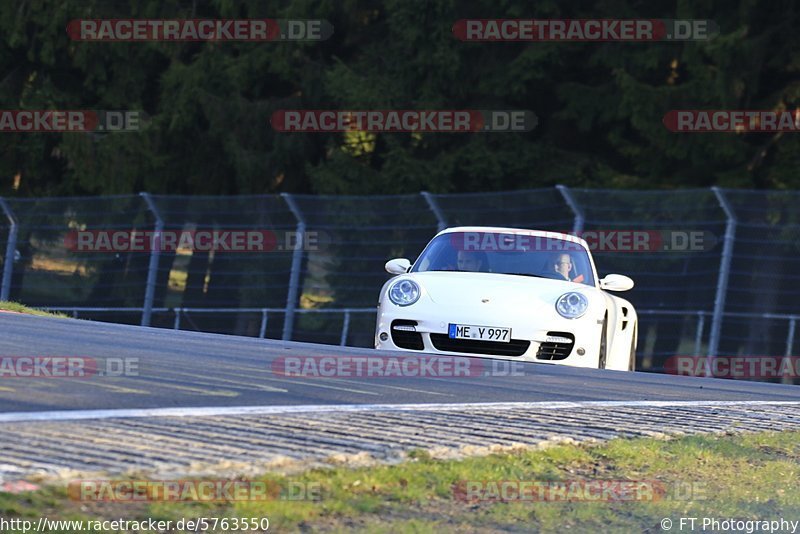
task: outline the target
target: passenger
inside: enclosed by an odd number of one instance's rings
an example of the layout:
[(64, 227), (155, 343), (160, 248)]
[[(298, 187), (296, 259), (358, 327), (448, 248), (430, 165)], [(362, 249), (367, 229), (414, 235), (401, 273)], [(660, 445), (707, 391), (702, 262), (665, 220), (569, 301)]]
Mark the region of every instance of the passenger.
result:
[(488, 272), (488, 261), (485, 252), (481, 251), (471, 251), (459, 250), (457, 257), (457, 265), (459, 271), (484, 272)]

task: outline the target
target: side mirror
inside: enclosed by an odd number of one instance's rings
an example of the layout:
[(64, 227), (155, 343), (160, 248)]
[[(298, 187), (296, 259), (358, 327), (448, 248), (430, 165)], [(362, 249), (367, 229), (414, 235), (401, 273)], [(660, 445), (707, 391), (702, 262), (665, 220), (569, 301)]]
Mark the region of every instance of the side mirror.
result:
[(617, 274), (610, 274), (600, 280), (600, 287), (605, 290), (612, 291), (628, 291), (634, 287), (634, 281), (628, 276)]
[(388, 273), (393, 274), (402, 274), (406, 273), (411, 266), (411, 264), (409, 260), (405, 258), (397, 258), (389, 261), (385, 264), (385, 269)]

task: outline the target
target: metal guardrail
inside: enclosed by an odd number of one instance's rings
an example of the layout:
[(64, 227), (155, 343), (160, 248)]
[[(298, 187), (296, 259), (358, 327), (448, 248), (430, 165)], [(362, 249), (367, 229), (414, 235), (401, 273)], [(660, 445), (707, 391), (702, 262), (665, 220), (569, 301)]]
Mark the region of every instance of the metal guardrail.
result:
[[(265, 338), (266, 330), (270, 313), (286, 313), (286, 308), (206, 308), (179, 307), (175, 308), (153, 308), (153, 313), (174, 313), (173, 329), (180, 330), (182, 317), (190, 313), (210, 313), (225, 314), (248, 313), (261, 313), (261, 320), (258, 338)], [(713, 317), (715, 312), (700, 310), (672, 310), (646, 309), (637, 311), (638, 316), (655, 315), (677, 316), (681, 317), (696, 316), (696, 330), (694, 343), (694, 355), (701, 355), (703, 336), (706, 321), (706, 317)], [(757, 318), (783, 320), (788, 321), (785, 353), (784, 357), (790, 357), (795, 338), (797, 321), (800, 320), (800, 314), (776, 314), (766, 313), (762, 314), (731, 312), (726, 312), (724, 316), (753, 319)], [(332, 308), (310, 309), (296, 309), (294, 313), (303, 314), (311, 314), (318, 313), (325, 314), (338, 313), (344, 315), (342, 328), (340, 334), (340, 346), (345, 346), (350, 328), (352, 313), (376, 313), (376, 308)], [(78, 318), (80, 313), (97, 312), (123, 312), (138, 313), (142, 311), (142, 307), (120, 307), (116, 308), (90, 307), (46, 307), (45, 310), (71, 313), (73, 317)]]

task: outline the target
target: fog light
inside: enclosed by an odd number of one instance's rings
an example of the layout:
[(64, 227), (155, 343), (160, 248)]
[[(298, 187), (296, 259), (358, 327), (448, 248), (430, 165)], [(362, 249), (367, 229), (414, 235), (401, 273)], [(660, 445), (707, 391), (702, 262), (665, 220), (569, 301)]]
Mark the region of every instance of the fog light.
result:
[(379, 336), (380, 340), (383, 341), (387, 341), (389, 336), (388, 335), (386, 332), (381, 332)]
[(578, 348), (576, 352), (577, 352), (578, 355), (583, 356), (585, 353), (586, 352), (584, 348), (580, 347), (582, 348)]

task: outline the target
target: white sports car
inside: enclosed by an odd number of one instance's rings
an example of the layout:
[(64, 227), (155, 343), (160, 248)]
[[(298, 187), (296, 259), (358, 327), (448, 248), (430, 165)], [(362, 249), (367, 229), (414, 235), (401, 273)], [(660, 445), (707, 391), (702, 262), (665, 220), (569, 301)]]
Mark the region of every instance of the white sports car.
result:
[(607, 292), (630, 290), (634, 281), (625, 275), (611, 274), (599, 280), (589, 246), (583, 239), (564, 233), (492, 227), (455, 227), (440, 232), (430, 241), (414, 264), (403, 258), (387, 261), (386, 270), (396, 276), (387, 281), (380, 292), (374, 347), (381, 349), (528, 361), (620, 370), (634, 370), (638, 319), (633, 306), (627, 301)]

